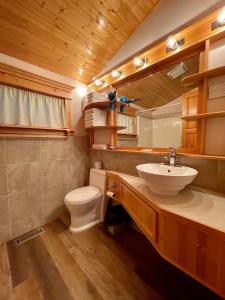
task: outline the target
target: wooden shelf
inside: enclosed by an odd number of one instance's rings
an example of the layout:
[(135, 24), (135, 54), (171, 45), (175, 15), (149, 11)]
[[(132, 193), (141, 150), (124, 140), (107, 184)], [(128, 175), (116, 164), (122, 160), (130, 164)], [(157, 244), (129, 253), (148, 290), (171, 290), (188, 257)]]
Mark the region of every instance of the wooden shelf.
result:
[(184, 116), (182, 116), (182, 119), (188, 121), (200, 119), (206, 118), (210, 118), (221, 117), (225, 116), (225, 111), (220, 111), (218, 112), (211, 112), (199, 114)]
[(88, 130), (92, 130), (96, 129), (101, 130), (113, 129), (122, 130), (127, 128), (124, 126), (117, 126), (107, 125), (105, 126), (95, 126), (87, 128), (85, 129)]
[[(88, 104), (84, 107), (83, 112), (89, 109), (94, 108), (104, 109), (105, 108), (109, 108), (110, 102), (111, 101), (100, 101), (102, 102), (97, 102)], [(118, 106), (126, 106), (126, 104), (120, 102), (116, 102), (113, 104), (116, 104)]]
[(224, 75), (225, 75), (225, 66), (221, 66), (223, 67), (220, 67), (212, 69), (202, 72), (197, 73), (193, 75), (189, 76), (183, 78), (182, 81), (185, 86), (192, 85), (190, 84), (196, 83), (204, 79), (205, 78), (210, 78), (219, 76)]

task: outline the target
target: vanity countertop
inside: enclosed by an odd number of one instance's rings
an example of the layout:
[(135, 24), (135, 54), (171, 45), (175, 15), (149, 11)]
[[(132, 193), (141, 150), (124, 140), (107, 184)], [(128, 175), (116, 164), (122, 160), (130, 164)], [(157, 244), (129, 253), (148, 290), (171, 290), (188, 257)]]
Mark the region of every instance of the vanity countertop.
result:
[(192, 187), (187, 187), (176, 196), (165, 196), (157, 195), (151, 192), (148, 186), (143, 179), (133, 176), (115, 172), (109, 172), (115, 174), (119, 176), (127, 185), (134, 189), (147, 200), (154, 204), (158, 207), (162, 209), (183, 217), (194, 221), (214, 229), (221, 231), (225, 233), (225, 197), (223, 196), (212, 193)]

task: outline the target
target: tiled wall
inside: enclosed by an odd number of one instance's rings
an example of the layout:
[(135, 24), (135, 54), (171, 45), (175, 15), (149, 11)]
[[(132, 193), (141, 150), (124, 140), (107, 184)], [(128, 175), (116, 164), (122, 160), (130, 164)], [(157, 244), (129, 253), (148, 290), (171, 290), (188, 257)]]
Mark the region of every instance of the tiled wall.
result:
[(82, 186), (87, 183), (88, 175), (88, 156), (85, 150), (86, 146), (86, 137), (72, 137), (67, 140), (38, 140), (34, 139), (20, 140), (0, 140), (0, 238), (0, 242), (5, 241), (18, 236), (35, 228), (57, 217), (64, 208), (63, 203), (64, 197), (67, 192), (75, 188)]
[[(177, 163), (183, 165), (189, 166), (196, 169), (200, 172), (192, 184), (203, 188), (213, 190), (225, 194), (225, 161), (219, 160), (198, 159), (185, 156), (181, 156), (177, 155)], [(138, 176), (136, 169), (136, 165), (146, 163), (154, 162), (159, 163), (165, 161), (164, 157), (160, 155), (143, 154), (133, 153), (126, 153), (99, 151), (92, 151), (91, 153), (90, 166), (93, 166), (93, 162), (99, 160), (103, 162), (103, 167), (106, 169), (116, 170), (121, 172), (128, 173), (135, 176)]]

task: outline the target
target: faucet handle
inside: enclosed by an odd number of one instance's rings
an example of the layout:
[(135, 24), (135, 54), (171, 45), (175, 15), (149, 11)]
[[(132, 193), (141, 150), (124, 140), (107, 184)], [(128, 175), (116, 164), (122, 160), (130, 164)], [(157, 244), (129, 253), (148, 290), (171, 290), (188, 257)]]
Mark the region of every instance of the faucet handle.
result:
[(169, 147), (169, 155), (174, 157), (175, 155), (176, 157), (176, 151), (173, 147)]

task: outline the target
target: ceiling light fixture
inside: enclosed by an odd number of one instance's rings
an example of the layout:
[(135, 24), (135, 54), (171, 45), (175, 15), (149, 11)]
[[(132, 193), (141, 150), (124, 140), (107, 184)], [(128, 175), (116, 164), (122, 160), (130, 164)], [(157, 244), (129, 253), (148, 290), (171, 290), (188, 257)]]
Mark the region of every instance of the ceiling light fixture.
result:
[(122, 72), (117, 70), (113, 70), (111, 74), (113, 78), (119, 78), (122, 74)]
[(167, 53), (171, 51), (175, 51), (175, 50), (179, 49), (179, 47), (184, 45), (185, 43), (185, 39), (183, 38), (179, 40), (178, 41), (175, 37), (171, 36), (167, 39), (167, 46), (166, 51)]
[(79, 74), (82, 75), (83, 73), (83, 69), (81, 67), (79, 70)]
[(77, 93), (82, 97), (86, 96), (89, 90), (87, 86), (78, 86), (76, 89)]
[(104, 81), (100, 79), (96, 79), (95, 81), (95, 85), (99, 87), (103, 86), (104, 82)]
[(90, 55), (92, 55), (92, 51), (89, 49), (87, 49), (87, 53)]
[(172, 50), (176, 50), (179, 46), (177, 39), (171, 36), (171, 37), (168, 38), (167, 43), (167, 47)]
[(105, 24), (104, 18), (102, 16), (98, 16), (96, 19), (96, 23), (100, 26), (98, 27), (103, 27)]
[(223, 9), (220, 13), (217, 18), (211, 25), (211, 29), (214, 30), (225, 25), (225, 8), (223, 8)]
[(147, 59), (143, 59), (139, 57), (135, 57), (133, 61), (133, 62), (136, 67), (140, 67), (144, 66), (144, 65), (147, 61)]
[(225, 24), (225, 10), (224, 8), (217, 18), (217, 22), (221, 25), (219, 26), (224, 26)]

